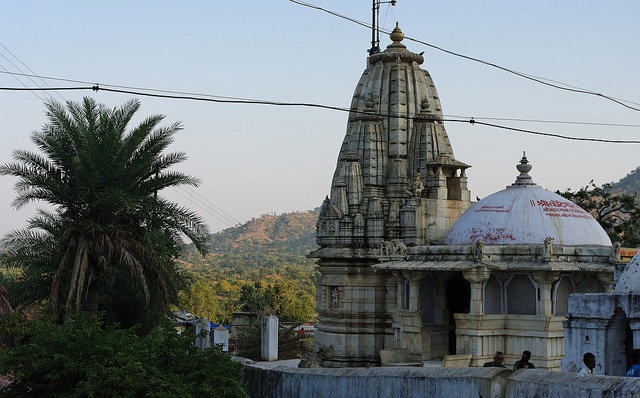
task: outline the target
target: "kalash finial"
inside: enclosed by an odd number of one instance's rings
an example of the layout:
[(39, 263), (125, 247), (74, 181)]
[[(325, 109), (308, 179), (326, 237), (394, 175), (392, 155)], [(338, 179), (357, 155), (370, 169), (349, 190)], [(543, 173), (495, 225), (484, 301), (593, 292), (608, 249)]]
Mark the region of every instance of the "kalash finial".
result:
[(399, 43), (404, 39), (404, 35), (400, 28), (399, 29), (399, 24), (400, 23), (396, 22), (396, 26), (390, 34), (390, 39), (395, 43), (393, 44)]
[(520, 162), (516, 167), (520, 174), (516, 179), (515, 183), (511, 186), (534, 186), (536, 185), (533, 181), (531, 176), (527, 173), (532, 169), (532, 165), (528, 161), (525, 150), (523, 152), (523, 156)]

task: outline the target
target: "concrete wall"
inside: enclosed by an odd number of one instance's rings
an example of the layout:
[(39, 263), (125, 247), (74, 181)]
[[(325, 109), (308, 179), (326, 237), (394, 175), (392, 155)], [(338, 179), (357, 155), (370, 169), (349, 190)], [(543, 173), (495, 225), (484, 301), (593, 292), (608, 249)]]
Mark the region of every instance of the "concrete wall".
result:
[(405, 367), (318, 369), (320, 368), (303, 369), (281, 366), (268, 369), (257, 364), (244, 366), (244, 376), (251, 397), (260, 398), (313, 398), (336, 397), (362, 398), (413, 397), (480, 397), (484, 398), (523, 397), (636, 398), (640, 395), (640, 378), (633, 378), (602, 376), (579, 376), (575, 374), (555, 372), (544, 370), (522, 370), (513, 372), (507, 369), (471, 367), (467, 368)]

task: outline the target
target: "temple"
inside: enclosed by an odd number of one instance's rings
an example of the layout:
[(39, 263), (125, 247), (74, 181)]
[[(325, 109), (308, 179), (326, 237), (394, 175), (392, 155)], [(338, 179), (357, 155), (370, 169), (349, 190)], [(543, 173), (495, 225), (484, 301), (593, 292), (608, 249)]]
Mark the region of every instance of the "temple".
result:
[(444, 125), (440, 101), (432, 77), (421, 66), (423, 57), (408, 50), (402, 43), (404, 36), (398, 25), (389, 36), (392, 42), (384, 51), (372, 53), (353, 95), (346, 132), (340, 151), (329, 195), (322, 204), (317, 224), (317, 249), (309, 254), (319, 266), (316, 300), (318, 318), (312, 353), (300, 366), (341, 367), (381, 366), (380, 350), (404, 348), (412, 360), (425, 361), (453, 354), (473, 354), (473, 366), (489, 360), (496, 350), (504, 351), (507, 364), (519, 359), (522, 350), (530, 350), (538, 367), (559, 370), (564, 353), (564, 322), (569, 294), (581, 292), (612, 292), (614, 269), (620, 258), (603, 229), (587, 212), (565, 199), (536, 185), (529, 173), (532, 167), (524, 154), (517, 166), (516, 180), (507, 188), (475, 203), (471, 201), (465, 172), (470, 166), (456, 159)]

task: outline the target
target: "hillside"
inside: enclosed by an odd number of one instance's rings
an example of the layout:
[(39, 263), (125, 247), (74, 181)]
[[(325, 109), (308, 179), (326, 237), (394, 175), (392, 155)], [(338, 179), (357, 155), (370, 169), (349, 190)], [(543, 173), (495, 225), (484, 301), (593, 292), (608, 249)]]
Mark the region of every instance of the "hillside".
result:
[(199, 256), (193, 247), (189, 248), (182, 260), (184, 268), (201, 275), (212, 281), (218, 281), (224, 278), (228, 283), (238, 280), (250, 280), (274, 273), (281, 273), (283, 269), (293, 267), (298, 271), (312, 272), (315, 260), (305, 258), (308, 253), (317, 248), (315, 244), (315, 226), (320, 209), (310, 211), (289, 213), (279, 215), (267, 214), (255, 218), (240, 226), (227, 229), (211, 236), (210, 253), (205, 259)]
[(612, 184), (612, 187), (615, 192), (626, 194), (633, 194), (637, 192), (640, 188), (640, 166), (630, 172), (624, 177), (617, 182)]

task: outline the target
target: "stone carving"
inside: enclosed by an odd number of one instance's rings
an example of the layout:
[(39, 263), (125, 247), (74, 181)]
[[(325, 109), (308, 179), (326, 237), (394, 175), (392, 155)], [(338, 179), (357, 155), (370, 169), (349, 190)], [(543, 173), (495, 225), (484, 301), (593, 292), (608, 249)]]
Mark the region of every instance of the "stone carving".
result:
[(620, 253), (621, 249), (621, 245), (619, 242), (615, 242), (613, 245), (610, 257), (611, 262), (615, 262), (617, 263), (621, 262), (621, 255)]
[(328, 220), (327, 223), (327, 234), (330, 236), (334, 236), (336, 232), (336, 229), (334, 224), (332, 220)]
[(398, 255), (402, 256), (406, 255), (407, 246), (399, 239), (393, 239), (390, 241), (382, 241), (380, 251), (382, 255), (391, 256)]
[(478, 261), (482, 260), (483, 256), (484, 244), (484, 240), (482, 239), (478, 239), (475, 244), (474, 261)]
[(338, 308), (338, 307), (340, 303), (340, 295), (339, 288), (335, 286), (331, 288), (331, 308)]
[(411, 191), (416, 197), (420, 197), (422, 192), (424, 188), (424, 184), (422, 183), (421, 174), (417, 169), (416, 172), (413, 177), (413, 183), (412, 181)]
[(552, 242), (553, 238), (551, 237), (546, 237), (544, 240), (544, 247), (543, 260), (545, 261), (549, 261), (552, 259), (553, 253), (553, 247)]

